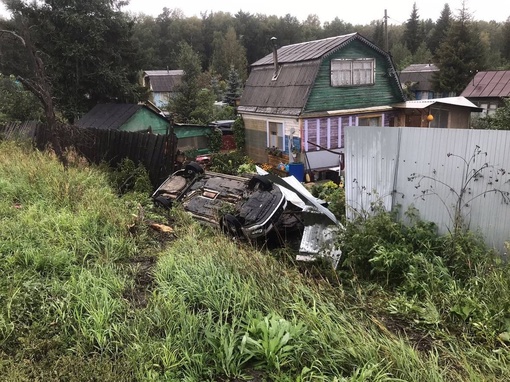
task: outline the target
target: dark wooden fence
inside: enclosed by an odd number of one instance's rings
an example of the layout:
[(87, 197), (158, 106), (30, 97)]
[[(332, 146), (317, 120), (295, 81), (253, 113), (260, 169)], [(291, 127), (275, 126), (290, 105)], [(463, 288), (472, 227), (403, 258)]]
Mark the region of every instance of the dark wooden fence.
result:
[(25, 139), (33, 139), (36, 131), (37, 123), (35, 122), (24, 122), (20, 123), (16, 122), (10, 122), (0, 126), (0, 136), (7, 140), (20, 139), (18, 138)]
[[(64, 148), (72, 148), (81, 156), (85, 158), (91, 163), (97, 164), (105, 162), (114, 167), (124, 158), (130, 159), (137, 164), (141, 163), (147, 169), (152, 184), (155, 188), (174, 170), (177, 147), (177, 139), (175, 134), (165, 135), (157, 135), (146, 132), (128, 132), (113, 130), (79, 128), (74, 126), (64, 125), (59, 125), (56, 131)], [(45, 124), (17, 124), (0, 125), (0, 134), (8, 139), (23, 137), (33, 140), (35, 146), (39, 149), (45, 149), (49, 146), (50, 138), (50, 132)]]

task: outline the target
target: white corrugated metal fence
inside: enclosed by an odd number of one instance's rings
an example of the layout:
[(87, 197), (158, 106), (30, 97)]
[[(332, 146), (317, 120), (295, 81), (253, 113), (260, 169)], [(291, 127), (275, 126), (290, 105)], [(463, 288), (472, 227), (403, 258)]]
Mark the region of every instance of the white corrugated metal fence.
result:
[[(510, 205), (504, 202), (500, 193), (494, 191), (510, 192), (510, 178), (506, 171), (510, 171), (510, 131), (418, 128), (362, 127), (351, 126), (345, 129), (345, 182), (348, 216), (369, 211), (371, 203), (381, 201), (388, 210), (400, 205), (401, 214), (413, 205), (419, 210), (421, 219), (435, 222), (442, 234), (452, 228), (453, 205), (459, 200), (455, 193), (465, 188), (464, 202), (470, 202), (461, 210), (470, 230), (481, 232), (488, 244), (504, 254), (505, 242), (510, 240)], [(479, 170), (481, 177), (469, 181), (469, 176)]]

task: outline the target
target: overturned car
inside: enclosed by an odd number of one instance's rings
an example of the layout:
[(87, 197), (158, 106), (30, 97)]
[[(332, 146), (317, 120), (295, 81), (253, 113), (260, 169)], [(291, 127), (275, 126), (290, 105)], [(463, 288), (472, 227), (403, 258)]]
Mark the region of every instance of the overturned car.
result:
[(153, 193), (152, 198), (156, 205), (169, 209), (174, 203), (178, 203), (197, 220), (217, 226), (226, 234), (239, 238), (244, 238), (251, 241), (267, 238), (270, 234), (300, 236), (300, 244), (298, 260), (310, 261), (320, 257), (326, 257), (332, 260), (335, 268), (340, 258), (341, 252), (335, 247), (336, 235), (342, 227), (333, 214), (319, 201), (293, 176), (282, 178), (257, 168), (258, 174), (250, 177), (228, 175), (204, 170), (198, 163), (192, 162), (168, 177)]

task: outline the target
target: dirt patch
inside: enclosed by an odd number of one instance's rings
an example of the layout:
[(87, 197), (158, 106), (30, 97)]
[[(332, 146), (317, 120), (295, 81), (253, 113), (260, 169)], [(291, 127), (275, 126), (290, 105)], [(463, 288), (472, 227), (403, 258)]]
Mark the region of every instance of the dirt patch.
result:
[(124, 298), (128, 300), (132, 304), (134, 308), (142, 308), (147, 307), (148, 299), (153, 289), (154, 283), (153, 269), (156, 263), (157, 258), (154, 256), (141, 256), (130, 259), (127, 264), (130, 268), (132, 272), (133, 282), (132, 287), (124, 292)]
[(402, 320), (389, 316), (378, 317), (379, 322), (383, 324), (385, 329), (398, 337), (407, 339), (413, 348), (420, 351), (425, 352), (430, 351), (433, 347), (434, 343), (434, 339), (427, 333), (420, 331), (415, 328), (409, 326), (409, 324)]

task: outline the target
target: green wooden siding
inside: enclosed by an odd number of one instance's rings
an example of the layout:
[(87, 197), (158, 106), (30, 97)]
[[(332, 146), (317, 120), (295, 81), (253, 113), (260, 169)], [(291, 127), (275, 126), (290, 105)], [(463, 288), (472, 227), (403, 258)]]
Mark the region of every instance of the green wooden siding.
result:
[(126, 131), (144, 131), (151, 128), (153, 134), (166, 134), (169, 127), (170, 123), (162, 117), (147, 109), (142, 108), (136, 112), (125, 124), (121, 126), (119, 130)]
[[(359, 41), (354, 41), (344, 48), (326, 58), (321, 64), (320, 69), (304, 110), (305, 113), (310, 113), (331, 110), (339, 110), (389, 105), (395, 103), (404, 101), (399, 89), (398, 80), (388, 75), (391, 66), (383, 55), (372, 49), (368, 46)], [(339, 58), (353, 59), (360, 58), (375, 58), (376, 61), (375, 84), (362, 86), (336, 87), (331, 87), (330, 82), (330, 60)]]

